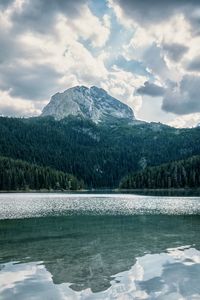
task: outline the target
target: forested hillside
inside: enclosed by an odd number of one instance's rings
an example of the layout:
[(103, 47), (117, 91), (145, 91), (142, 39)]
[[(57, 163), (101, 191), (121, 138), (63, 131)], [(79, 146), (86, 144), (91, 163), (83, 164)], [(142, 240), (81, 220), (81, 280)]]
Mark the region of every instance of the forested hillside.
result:
[(19, 160), (15, 160), (8, 158), (4, 157), (0, 157), (0, 190), (34, 190), (49, 189), (58, 190), (62, 189), (67, 190), (75, 190), (79, 189), (83, 187), (83, 183), (80, 183), (74, 176), (58, 171), (52, 169), (48, 167), (42, 167)]
[(122, 180), (120, 186), (121, 189), (135, 189), (135, 188), (139, 189), (148, 188), (152, 189), (163, 188), (195, 188), (200, 187), (200, 156), (195, 156), (185, 160), (177, 161), (170, 163), (154, 167), (149, 167), (142, 171), (129, 175)]
[(88, 188), (95, 187), (117, 187), (121, 179), (128, 174), (137, 171), (139, 171), (148, 166), (158, 165), (172, 161), (186, 158), (200, 154), (200, 128), (188, 129), (176, 129), (160, 124), (139, 123), (138, 125), (129, 125), (125, 122), (120, 122), (110, 126), (103, 124), (97, 125), (90, 121), (77, 118), (69, 117), (59, 121), (55, 121), (52, 117), (30, 118), (26, 119), (10, 118), (0, 117), (0, 155), (15, 159), (19, 159), (42, 166), (47, 166), (74, 175), (80, 180), (82, 179)]

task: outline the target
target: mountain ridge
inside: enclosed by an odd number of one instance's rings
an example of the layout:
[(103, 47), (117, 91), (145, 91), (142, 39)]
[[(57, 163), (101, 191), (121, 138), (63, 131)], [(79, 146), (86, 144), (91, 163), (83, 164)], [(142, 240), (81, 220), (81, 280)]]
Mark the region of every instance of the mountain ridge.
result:
[(52, 168), (73, 175), (79, 180), (83, 180), (87, 188), (112, 188), (118, 187), (120, 180), (127, 175), (141, 170), (145, 167), (154, 166), (173, 161), (182, 159), (186, 159), (194, 155), (200, 155), (200, 128), (184, 129), (177, 129), (167, 126), (156, 124), (143, 123), (133, 126), (122, 122), (112, 126), (102, 123), (96, 124), (90, 120), (70, 116), (58, 121), (51, 117), (41, 117), (24, 119), (0, 117), (0, 155), (15, 159), (19, 159), (42, 166)]

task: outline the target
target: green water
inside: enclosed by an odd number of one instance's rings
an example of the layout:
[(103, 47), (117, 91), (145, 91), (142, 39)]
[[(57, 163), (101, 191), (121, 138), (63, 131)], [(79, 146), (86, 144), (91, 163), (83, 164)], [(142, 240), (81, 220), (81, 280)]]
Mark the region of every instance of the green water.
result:
[[(193, 206), (193, 214), (184, 211), (181, 203), (185, 206), (185, 199), (174, 198), (173, 202), (167, 198), (158, 199), (153, 197), (148, 198), (147, 205), (147, 211), (138, 209), (138, 203), (145, 199), (123, 195), (114, 200), (124, 204), (115, 203), (117, 207), (121, 207), (123, 214), (117, 213), (112, 202), (114, 214), (108, 209), (98, 214), (98, 209), (94, 210), (95, 204), (98, 208), (99, 203), (94, 195), (79, 199), (58, 197), (55, 208), (48, 210), (50, 203), (47, 196), (36, 196), (27, 200), (27, 206), (21, 219), (18, 211), (15, 217), (16, 205), (20, 206), (26, 202), (26, 195), (20, 196), (1, 196), (0, 245), (0, 299), (85, 299), (200, 299), (200, 226), (199, 205), (200, 199), (196, 198), (188, 199), (189, 207)], [(38, 216), (39, 204), (43, 201), (49, 214)], [(160, 200), (167, 212), (158, 213)], [(127, 201), (132, 203), (128, 206), (129, 213), (124, 214), (123, 207), (127, 207)], [(103, 198), (104, 204), (113, 200), (111, 196)], [(66, 203), (72, 201), (76, 209), (71, 204), (67, 206), (70, 213), (67, 213)], [(10, 214), (13, 219), (7, 218), (8, 211), (15, 210)], [(174, 214), (172, 210), (167, 210), (170, 206), (174, 206)], [(152, 211), (149, 207), (149, 200), (152, 204)], [(82, 213), (78, 214), (78, 204)], [(58, 211), (59, 198), (61, 206)], [(85, 205), (87, 207), (86, 211), (82, 210)], [(65, 213), (57, 214), (62, 212), (62, 207)], [(29, 213), (32, 209), (33, 216)]]

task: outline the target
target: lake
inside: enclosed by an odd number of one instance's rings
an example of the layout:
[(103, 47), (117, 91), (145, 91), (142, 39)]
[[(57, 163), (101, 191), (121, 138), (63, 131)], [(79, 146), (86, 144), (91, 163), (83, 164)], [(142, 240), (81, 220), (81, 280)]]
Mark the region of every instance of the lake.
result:
[(133, 299), (186, 300), (200, 299), (200, 196), (172, 196), (121, 194), (65, 194), (61, 193), (53, 194), (14, 194), (0, 194), (0, 300), (15, 299), (19, 300), (40, 299), (44, 300), (77, 299)]

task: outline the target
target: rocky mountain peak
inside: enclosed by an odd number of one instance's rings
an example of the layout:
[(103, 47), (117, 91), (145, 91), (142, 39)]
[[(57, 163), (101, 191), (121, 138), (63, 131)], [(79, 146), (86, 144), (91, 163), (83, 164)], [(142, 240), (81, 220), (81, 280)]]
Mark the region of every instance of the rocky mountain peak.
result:
[(85, 118), (90, 119), (95, 123), (106, 122), (122, 119), (131, 122), (135, 121), (133, 110), (129, 106), (125, 104), (113, 97), (108, 94), (104, 89), (93, 86), (89, 88), (84, 86), (77, 86), (68, 89), (62, 93), (57, 93), (53, 96), (48, 104), (44, 108), (42, 112), (41, 116), (52, 116), (56, 119), (59, 120), (70, 115), (77, 116), (81, 116)]

